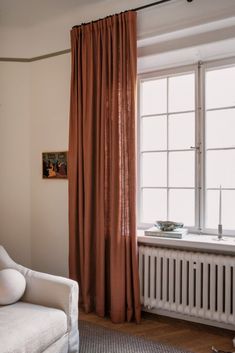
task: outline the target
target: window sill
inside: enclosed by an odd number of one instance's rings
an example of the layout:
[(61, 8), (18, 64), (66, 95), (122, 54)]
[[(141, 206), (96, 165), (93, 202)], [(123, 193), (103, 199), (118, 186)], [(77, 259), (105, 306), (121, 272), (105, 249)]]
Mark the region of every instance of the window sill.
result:
[(184, 250), (200, 251), (235, 255), (235, 238), (227, 237), (225, 236), (223, 240), (217, 240), (217, 235), (206, 235), (188, 234), (182, 239), (163, 238), (151, 236), (145, 236), (143, 230), (137, 230), (137, 238), (138, 244), (151, 245), (166, 247), (172, 248), (176, 248)]

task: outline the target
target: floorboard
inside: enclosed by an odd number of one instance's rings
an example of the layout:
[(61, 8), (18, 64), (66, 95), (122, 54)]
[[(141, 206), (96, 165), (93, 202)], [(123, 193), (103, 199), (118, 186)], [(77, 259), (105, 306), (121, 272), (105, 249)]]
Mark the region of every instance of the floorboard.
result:
[(118, 324), (114, 324), (107, 318), (101, 318), (92, 313), (90, 314), (86, 314), (80, 309), (80, 319), (86, 321), (123, 332), (124, 332), (149, 339), (155, 340), (159, 342), (166, 343), (197, 353), (207, 353), (211, 352), (211, 347), (212, 345), (222, 350), (229, 351), (235, 350), (232, 345), (232, 340), (235, 335), (234, 332), (222, 329), (204, 325), (192, 323), (185, 321), (144, 313), (141, 324), (130, 323)]

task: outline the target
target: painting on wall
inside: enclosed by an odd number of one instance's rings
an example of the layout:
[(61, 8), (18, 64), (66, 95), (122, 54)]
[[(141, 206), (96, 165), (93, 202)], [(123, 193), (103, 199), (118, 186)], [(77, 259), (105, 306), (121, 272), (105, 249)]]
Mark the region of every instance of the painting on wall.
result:
[(67, 152), (43, 152), (42, 155), (42, 175), (44, 179), (63, 179), (67, 178)]

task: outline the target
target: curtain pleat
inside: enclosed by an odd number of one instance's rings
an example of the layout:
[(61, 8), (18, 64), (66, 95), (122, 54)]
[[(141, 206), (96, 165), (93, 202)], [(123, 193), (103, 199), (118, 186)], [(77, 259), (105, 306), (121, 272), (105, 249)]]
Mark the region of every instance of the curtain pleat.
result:
[(133, 319), (140, 322), (140, 300), (137, 258), (136, 225), (136, 119), (135, 115), (136, 103), (136, 13), (130, 11), (75, 28), (71, 32), (72, 61), (70, 115), (69, 152), (69, 265), (70, 277), (78, 281), (80, 286), (80, 300), (86, 312), (94, 311), (100, 316), (110, 315), (113, 322), (122, 322)]

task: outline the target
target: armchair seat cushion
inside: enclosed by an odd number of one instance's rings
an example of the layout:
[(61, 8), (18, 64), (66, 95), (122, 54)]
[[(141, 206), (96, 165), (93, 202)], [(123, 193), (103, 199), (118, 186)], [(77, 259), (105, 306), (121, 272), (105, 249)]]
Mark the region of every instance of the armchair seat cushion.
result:
[(6, 306), (0, 306), (0, 353), (41, 353), (67, 333), (67, 315), (61, 310), (33, 304), (21, 302), (18, 302), (14, 304)]

